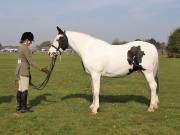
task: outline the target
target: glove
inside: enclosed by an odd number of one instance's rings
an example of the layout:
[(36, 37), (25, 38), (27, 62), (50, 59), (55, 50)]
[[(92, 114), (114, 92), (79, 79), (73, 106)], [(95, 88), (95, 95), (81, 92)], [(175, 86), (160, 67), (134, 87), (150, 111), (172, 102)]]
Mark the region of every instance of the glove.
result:
[(41, 71), (47, 74), (49, 73), (49, 69), (48, 71), (47, 67), (43, 67), (45, 68), (41, 68)]

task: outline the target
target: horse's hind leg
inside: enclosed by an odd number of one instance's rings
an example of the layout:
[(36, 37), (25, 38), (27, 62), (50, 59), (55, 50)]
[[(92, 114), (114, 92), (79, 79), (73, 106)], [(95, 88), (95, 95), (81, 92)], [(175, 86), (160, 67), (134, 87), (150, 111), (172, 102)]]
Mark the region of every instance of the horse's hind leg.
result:
[(93, 114), (96, 114), (99, 108), (99, 98), (100, 84), (100, 77), (101, 75), (95, 72), (93, 72), (92, 74), (91, 72), (92, 83), (92, 87), (93, 97), (93, 101), (91, 105), (90, 104), (90, 108)]
[(153, 110), (158, 108), (157, 104), (158, 102), (157, 103), (157, 98), (158, 98), (156, 93), (157, 85), (157, 84), (154, 77), (153, 72), (147, 71), (148, 70), (144, 71), (143, 72), (147, 81), (149, 85), (151, 94), (150, 105), (148, 109), (148, 112), (153, 112), (155, 111)]

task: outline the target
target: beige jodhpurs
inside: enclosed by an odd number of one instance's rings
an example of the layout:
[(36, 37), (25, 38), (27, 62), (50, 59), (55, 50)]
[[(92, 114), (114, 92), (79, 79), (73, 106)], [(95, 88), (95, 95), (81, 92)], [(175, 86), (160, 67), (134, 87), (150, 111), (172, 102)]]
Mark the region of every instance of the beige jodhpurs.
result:
[(18, 90), (22, 92), (26, 90), (28, 90), (29, 84), (29, 77), (23, 76), (19, 76), (19, 82), (18, 80), (19, 85), (19, 89)]

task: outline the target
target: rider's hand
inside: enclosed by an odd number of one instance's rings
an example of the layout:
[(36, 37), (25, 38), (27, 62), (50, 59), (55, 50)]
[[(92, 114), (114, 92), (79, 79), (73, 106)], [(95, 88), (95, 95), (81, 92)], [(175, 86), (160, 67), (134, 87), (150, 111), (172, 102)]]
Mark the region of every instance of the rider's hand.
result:
[(41, 68), (41, 71), (47, 74), (49, 73), (49, 71), (47, 67), (43, 67), (45, 68)]

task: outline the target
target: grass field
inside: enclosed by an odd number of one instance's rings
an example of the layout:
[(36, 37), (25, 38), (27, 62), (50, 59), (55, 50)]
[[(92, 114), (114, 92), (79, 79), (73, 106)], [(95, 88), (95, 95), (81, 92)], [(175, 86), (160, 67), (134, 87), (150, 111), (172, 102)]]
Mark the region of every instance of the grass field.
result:
[[(160, 105), (158, 110), (153, 113), (148, 113), (147, 110), (149, 102), (149, 96), (148, 87), (142, 74), (136, 73), (124, 78), (102, 78), (101, 86), (100, 107), (100, 112), (96, 115), (91, 115), (89, 108), (92, 99), (89, 75), (88, 76), (84, 71), (81, 65), (80, 58), (75, 55), (63, 55), (61, 63), (58, 60), (50, 80), (47, 86), (44, 90), (38, 91), (31, 88), (29, 90), (29, 105), (33, 107), (34, 113), (26, 113), (22, 114), (15, 111), (16, 105), (16, 98), (15, 98), (17, 86), (14, 81), (15, 80), (16, 54), (0, 53), (0, 135), (78, 135), (156, 135), (180, 135), (180, 59), (169, 59), (162, 57), (160, 59)], [(36, 54), (32, 57), (42, 66), (49, 65), (50, 60), (46, 54)], [(40, 82), (45, 77), (43, 73), (33, 70), (32, 72), (34, 82)]]

